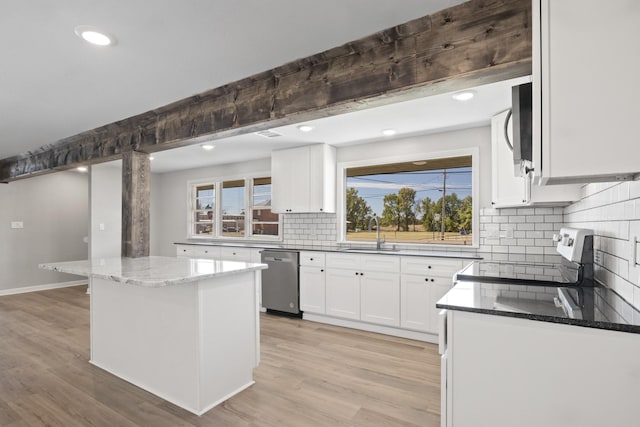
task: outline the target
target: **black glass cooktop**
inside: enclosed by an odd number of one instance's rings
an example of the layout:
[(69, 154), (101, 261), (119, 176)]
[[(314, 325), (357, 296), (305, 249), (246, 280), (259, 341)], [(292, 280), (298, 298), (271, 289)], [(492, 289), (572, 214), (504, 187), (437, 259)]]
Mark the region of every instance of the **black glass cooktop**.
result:
[(564, 261), (560, 264), (495, 262), (491, 261), (474, 261), (457, 275), (457, 280), (481, 282), (551, 286), (593, 286), (592, 281), (583, 279), (583, 268), (580, 264)]

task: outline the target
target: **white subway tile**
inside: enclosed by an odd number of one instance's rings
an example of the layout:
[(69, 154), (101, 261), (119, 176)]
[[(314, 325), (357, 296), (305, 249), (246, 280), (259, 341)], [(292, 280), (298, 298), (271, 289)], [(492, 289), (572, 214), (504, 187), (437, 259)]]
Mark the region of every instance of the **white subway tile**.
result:
[(526, 216), (526, 218), (525, 222), (530, 223), (540, 223), (544, 222), (544, 219), (545, 217), (541, 215), (528, 215), (530, 216)]
[(521, 216), (509, 216), (508, 218), (508, 222), (511, 223), (519, 224), (521, 223), (525, 223), (525, 217)]

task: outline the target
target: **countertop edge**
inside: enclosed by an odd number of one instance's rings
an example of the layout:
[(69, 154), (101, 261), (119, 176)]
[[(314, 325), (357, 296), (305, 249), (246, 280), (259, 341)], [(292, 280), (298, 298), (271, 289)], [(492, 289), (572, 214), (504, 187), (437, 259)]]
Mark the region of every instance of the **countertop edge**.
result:
[(541, 321), (549, 323), (563, 324), (567, 325), (622, 332), (640, 334), (640, 326), (636, 325), (627, 325), (616, 323), (593, 321), (580, 319), (562, 318), (551, 316), (523, 313), (504, 311), (500, 311), (478, 308), (455, 306), (437, 303), (435, 308), (443, 309), (481, 314), (506, 317), (518, 318), (536, 321)]
[(254, 263), (244, 263), (249, 266), (233, 270), (203, 274), (198, 276), (182, 278), (160, 280), (144, 279), (136, 279), (100, 273), (94, 273), (56, 265), (61, 263), (42, 263), (37, 266), (41, 269), (81, 276), (106, 280), (128, 285), (155, 288), (190, 283), (208, 279), (233, 275), (243, 273), (262, 270), (268, 267), (266, 264)]
[(439, 251), (419, 253), (422, 250), (405, 250), (408, 252), (401, 252), (404, 250), (394, 251), (376, 251), (374, 249), (328, 246), (330, 247), (316, 246), (292, 245), (261, 244), (258, 242), (236, 243), (230, 242), (221, 242), (217, 243), (205, 242), (173, 242), (174, 245), (208, 246), (215, 247), (236, 247), (240, 248), (277, 250), (284, 251), (307, 251), (328, 252), (351, 253), (378, 255), (403, 256), (410, 256), (459, 259), (472, 261), (475, 260), (482, 260), (483, 257), (471, 252), (467, 253), (461, 252), (453, 252)]

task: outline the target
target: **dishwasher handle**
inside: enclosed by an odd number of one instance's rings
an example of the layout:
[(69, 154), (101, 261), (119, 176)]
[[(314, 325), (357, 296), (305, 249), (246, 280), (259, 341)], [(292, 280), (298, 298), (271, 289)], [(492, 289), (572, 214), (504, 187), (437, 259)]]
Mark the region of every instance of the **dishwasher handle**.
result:
[(289, 258), (275, 257), (267, 256), (268, 257), (263, 257), (263, 261), (268, 262), (277, 262), (290, 263), (294, 263), (295, 261), (295, 259)]

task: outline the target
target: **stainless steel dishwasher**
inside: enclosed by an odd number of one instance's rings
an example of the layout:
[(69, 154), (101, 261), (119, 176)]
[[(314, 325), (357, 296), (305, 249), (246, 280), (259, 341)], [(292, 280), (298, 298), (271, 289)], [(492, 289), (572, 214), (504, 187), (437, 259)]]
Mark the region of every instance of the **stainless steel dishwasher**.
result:
[(299, 304), (299, 251), (262, 250), (261, 261), (269, 266), (268, 269), (262, 271), (262, 305), (267, 311), (271, 311), (300, 315)]

